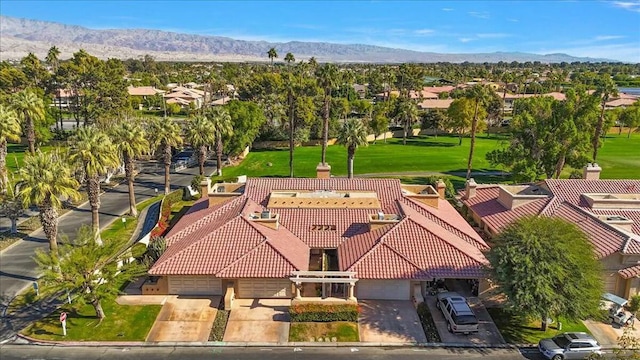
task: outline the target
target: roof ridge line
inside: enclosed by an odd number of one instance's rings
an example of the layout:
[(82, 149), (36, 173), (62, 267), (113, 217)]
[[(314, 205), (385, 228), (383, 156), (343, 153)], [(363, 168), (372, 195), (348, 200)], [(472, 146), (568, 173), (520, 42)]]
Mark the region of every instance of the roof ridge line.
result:
[[(242, 217), (245, 222), (246, 222), (262, 235), (264, 238), (263, 242), (259, 245), (266, 243), (293, 267), (296, 268), (298, 267), (290, 261), (283, 253), (274, 246), (269, 241), (270, 237), (259, 229), (258, 225), (248, 219)], [(303, 243), (306, 244), (296, 235), (284, 226), (282, 227), (286, 229)], [(257, 247), (251, 250), (255, 250), (258, 246), (256, 246)], [(251, 251), (247, 253), (247, 254), (251, 253)]]

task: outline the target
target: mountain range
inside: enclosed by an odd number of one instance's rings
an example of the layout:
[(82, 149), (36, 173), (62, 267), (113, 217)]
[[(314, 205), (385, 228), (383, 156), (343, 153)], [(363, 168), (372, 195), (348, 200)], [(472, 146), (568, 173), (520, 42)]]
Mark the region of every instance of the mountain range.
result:
[(61, 51), (61, 58), (69, 58), (72, 54), (81, 48), (100, 58), (136, 58), (149, 54), (159, 61), (268, 61), (267, 52), (271, 47), (276, 48), (281, 60), (287, 52), (292, 52), (298, 61), (314, 57), (321, 62), (360, 62), (383, 63), (418, 62), (426, 63), (437, 62), (450, 62), (455, 63), (466, 62), (481, 63), (486, 62), (539, 61), (543, 63), (572, 62), (608, 62), (614, 60), (571, 56), (559, 53), (542, 55), (538, 54), (517, 52), (471, 53), (444, 53), (424, 52), (402, 49), (360, 44), (340, 44), (324, 42), (274, 42), (238, 40), (226, 37), (197, 35), (145, 29), (95, 29), (52, 22), (4, 16), (0, 16), (0, 58), (4, 60), (16, 60), (31, 52), (43, 59), (48, 49), (55, 44)]

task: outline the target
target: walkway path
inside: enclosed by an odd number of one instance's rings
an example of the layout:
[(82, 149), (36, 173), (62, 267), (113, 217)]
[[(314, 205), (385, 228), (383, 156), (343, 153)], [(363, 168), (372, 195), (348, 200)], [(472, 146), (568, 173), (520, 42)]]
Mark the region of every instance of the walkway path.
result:
[[(39, 276), (37, 265), (33, 259), (36, 248), (48, 249), (48, 242), (41, 228), (35, 231), (24, 239), (19, 241), (0, 253), (0, 316), (4, 314), (5, 308), (14, 297), (32, 284)], [(129, 210), (127, 183), (123, 183), (113, 188), (107, 189), (101, 196), (100, 221), (102, 230)], [(162, 192), (164, 180), (163, 170), (154, 166), (147, 166), (143, 164), (135, 182), (136, 200), (140, 202), (156, 196), (155, 188)], [(63, 215), (59, 220), (59, 234), (73, 236), (81, 225), (90, 225), (91, 220), (89, 203), (85, 203)], [(16, 330), (20, 330), (18, 324), (9, 323), (21, 319), (28, 323), (33, 316), (40, 316), (44, 313), (49, 314), (56, 306), (48, 303), (34, 306), (26, 309), (26, 313), (14, 316), (10, 319), (3, 317), (0, 323), (0, 341), (13, 336)], [(172, 189), (176, 189), (190, 184), (193, 178), (198, 172), (198, 167), (185, 169), (171, 175)], [(212, 174), (215, 168), (207, 163), (206, 174)]]

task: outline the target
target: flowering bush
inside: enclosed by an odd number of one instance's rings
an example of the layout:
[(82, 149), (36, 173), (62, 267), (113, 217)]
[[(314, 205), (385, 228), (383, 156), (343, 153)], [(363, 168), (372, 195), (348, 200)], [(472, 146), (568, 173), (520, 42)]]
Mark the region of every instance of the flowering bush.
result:
[(321, 322), (344, 321), (357, 321), (359, 313), (361, 312), (360, 306), (355, 304), (328, 304), (306, 303), (304, 304), (296, 304), (290, 306), (289, 311), (292, 322)]

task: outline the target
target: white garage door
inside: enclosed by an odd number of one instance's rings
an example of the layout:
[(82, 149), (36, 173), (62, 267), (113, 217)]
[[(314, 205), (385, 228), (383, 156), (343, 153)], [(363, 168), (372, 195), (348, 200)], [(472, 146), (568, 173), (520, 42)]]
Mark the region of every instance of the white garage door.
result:
[(291, 281), (287, 279), (240, 279), (238, 283), (238, 298), (291, 298)]
[(359, 280), (356, 284), (356, 298), (361, 299), (397, 300), (410, 300), (410, 282), (407, 280)]
[(221, 279), (208, 276), (169, 276), (168, 285), (169, 294), (184, 295), (222, 295), (222, 284)]

